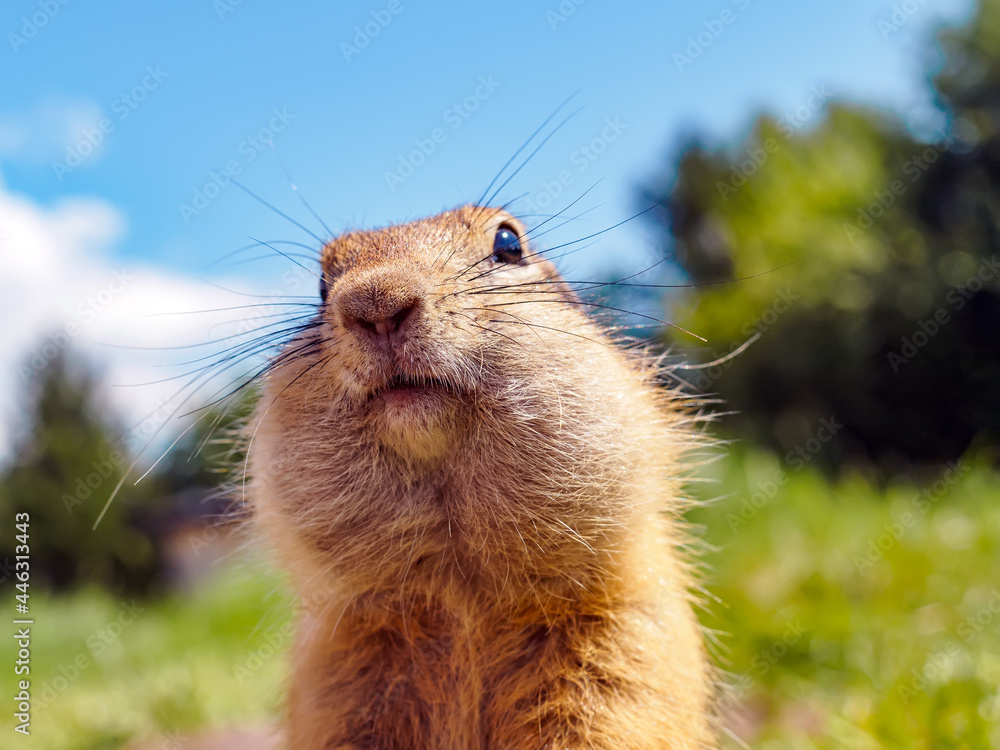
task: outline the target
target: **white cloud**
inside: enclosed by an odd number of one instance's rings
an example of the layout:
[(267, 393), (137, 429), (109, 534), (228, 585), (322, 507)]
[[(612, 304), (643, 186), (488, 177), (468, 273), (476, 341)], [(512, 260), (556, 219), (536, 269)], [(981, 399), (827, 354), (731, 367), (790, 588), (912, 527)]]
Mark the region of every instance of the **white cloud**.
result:
[[(184, 380), (134, 387), (121, 386), (158, 380), (195, 369), (201, 365), (169, 366), (222, 351), (226, 343), (191, 349), (144, 351), (129, 347), (177, 347), (215, 339), (274, 321), (253, 317), (289, 309), (252, 308), (197, 314), (192, 311), (251, 305), (265, 301), (244, 294), (252, 291), (243, 280), (214, 280), (221, 285), (244, 293), (226, 292), (207, 283), (154, 268), (112, 262), (110, 250), (124, 233), (125, 219), (111, 204), (93, 199), (65, 200), (52, 207), (43, 206), (7, 191), (0, 180), (0, 292), (5, 318), (0, 330), (0, 460), (8, 457), (15, 437), (25, 421), (26, 391), (45, 363), (66, 346), (99, 366), (101, 390), (108, 406), (122, 417), (126, 426), (135, 427), (175, 393)], [(264, 292), (274, 295), (295, 293), (286, 279)], [(188, 407), (199, 406), (220, 383), (216, 382)]]
[[(50, 97), (39, 101), (33, 107), (14, 113), (0, 113), (0, 157), (22, 161), (47, 163), (52, 161), (65, 159), (67, 149), (76, 147), (87, 138), (87, 133), (95, 128), (105, 114), (101, 105), (91, 99)], [(87, 158), (92, 161), (100, 157), (101, 145)]]

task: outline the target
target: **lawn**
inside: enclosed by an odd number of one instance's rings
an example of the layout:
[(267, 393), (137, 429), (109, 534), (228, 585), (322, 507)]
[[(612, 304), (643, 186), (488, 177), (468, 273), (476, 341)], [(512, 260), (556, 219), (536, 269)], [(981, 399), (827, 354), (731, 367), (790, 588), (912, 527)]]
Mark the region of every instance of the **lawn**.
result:
[(720, 632), (720, 659), (733, 674), (741, 704), (731, 713), (730, 726), (753, 748), (1000, 748), (1000, 477), (970, 459), (922, 486), (897, 486), (878, 493), (857, 476), (831, 486), (801, 462), (784, 465), (768, 454), (749, 453), (719, 465), (717, 490), (727, 497), (690, 514), (716, 549), (706, 558), (712, 569), (707, 589), (717, 598), (702, 619), (707, 627)]
[[(285, 664), (282, 657), (291, 638), (290, 607), (279, 577), (252, 564), (222, 573), (198, 591), (153, 602), (114, 599), (98, 590), (83, 591), (66, 598), (43, 599), (36, 592), (31, 599), (33, 615), (31, 673), (34, 704), (30, 742), (3, 743), (3, 747), (30, 747), (42, 750), (85, 750), (124, 747), (133, 740), (165, 735), (171, 747), (179, 747), (200, 728), (262, 723), (279, 712)], [(5, 695), (16, 695), (12, 670), (4, 670), (2, 688)], [(6, 737), (14, 736), (11, 713), (5, 710), (0, 731)], [(9, 638), (3, 640), (3, 663), (12, 664), (16, 658)]]
[[(718, 661), (729, 670), (737, 702), (728, 711), (729, 728), (753, 748), (1000, 748), (1000, 477), (972, 458), (921, 485), (895, 486), (878, 492), (860, 477), (847, 477), (833, 487), (803, 462), (783, 463), (767, 453), (738, 450), (706, 471), (717, 481), (695, 485), (696, 493), (715, 500), (689, 513), (713, 549), (703, 557), (709, 571), (703, 623), (713, 632)], [(134, 739), (163, 734), (180, 741), (204, 727), (262, 723), (279, 714), (291, 609), (279, 576), (249, 563), (223, 572), (199, 590), (152, 603), (119, 601), (93, 589), (53, 600), (32, 593), (32, 689), (35, 702), (31, 742), (3, 745), (59, 750), (121, 747)], [(4, 695), (17, 694), (12, 667), (0, 679)], [(16, 656), (12, 638), (0, 645), (3, 663), (13, 665)], [(3, 735), (17, 737), (9, 709), (0, 720)]]

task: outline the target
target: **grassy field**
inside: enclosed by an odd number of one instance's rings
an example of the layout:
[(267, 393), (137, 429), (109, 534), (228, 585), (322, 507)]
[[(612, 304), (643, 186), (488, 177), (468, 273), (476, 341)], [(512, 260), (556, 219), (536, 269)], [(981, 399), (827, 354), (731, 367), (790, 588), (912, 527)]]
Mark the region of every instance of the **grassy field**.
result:
[(713, 569), (708, 588), (719, 599), (702, 618), (707, 627), (721, 632), (721, 659), (734, 674), (741, 705), (734, 710), (730, 725), (746, 743), (756, 748), (1000, 748), (1000, 476), (966, 461), (925, 486), (898, 486), (878, 494), (861, 479), (848, 479), (833, 488), (807, 467), (783, 465), (767, 454), (748, 454), (719, 466), (720, 489), (728, 497), (691, 514), (717, 549), (707, 559)]
[[(179, 595), (153, 603), (116, 600), (97, 590), (81, 592), (68, 598), (45, 600), (32, 595), (32, 692), (34, 703), (30, 742), (0, 743), (4, 747), (29, 747), (44, 750), (85, 750), (123, 747), (135, 740), (162, 736), (168, 740), (167, 747), (178, 748), (201, 728), (262, 723), (279, 713), (285, 664), (283, 658), (291, 633), (290, 608), (278, 577), (257, 569), (241, 569), (226, 572), (192, 595)], [(5, 670), (1, 684), (5, 696), (17, 694), (10, 670)], [(0, 730), (5, 738), (13, 735), (12, 716), (5, 710)], [(12, 664), (15, 658), (9, 637), (3, 641), (3, 664)]]
[[(1000, 477), (969, 460), (924, 486), (898, 486), (879, 493), (858, 477), (831, 486), (804, 464), (784, 464), (766, 453), (739, 452), (711, 468), (717, 482), (695, 487), (707, 497), (725, 495), (690, 514), (714, 550), (707, 555), (709, 603), (701, 619), (716, 634), (718, 659), (731, 673), (739, 701), (729, 713), (731, 730), (753, 748), (1000, 748)], [(135, 739), (166, 734), (178, 747), (201, 728), (265, 722), (279, 713), (291, 609), (278, 576), (250, 567), (227, 572), (198, 591), (154, 603), (120, 602), (94, 590), (52, 600), (33, 594), (32, 687), (35, 702), (30, 743), (15, 735), (9, 708), (0, 719), (5, 746), (65, 750), (120, 747)], [(9, 666), (16, 660), (13, 638), (4, 638), (0, 658)], [(17, 694), (12, 667), (0, 679), (4, 695)]]

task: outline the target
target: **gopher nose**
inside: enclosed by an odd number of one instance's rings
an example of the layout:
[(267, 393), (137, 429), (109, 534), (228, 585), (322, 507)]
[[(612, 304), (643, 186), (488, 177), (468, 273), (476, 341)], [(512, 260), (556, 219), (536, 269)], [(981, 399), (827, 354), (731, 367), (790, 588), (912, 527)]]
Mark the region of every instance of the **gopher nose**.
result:
[(357, 328), (361, 330), (371, 341), (384, 350), (392, 349), (396, 345), (404, 338), (402, 331), (406, 322), (416, 310), (418, 304), (414, 302), (385, 317), (370, 316), (376, 319), (371, 319), (366, 315), (361, 316), (354, 319)]
[(398, 347), (405, 341), (422, 304), (417, 286), (400, 278), (388, 278), (381, 275), (365, 279), (345, 290), (338, 298), (342, 324), (358, 337), (370, 342), (383, 351), (389, 352)]

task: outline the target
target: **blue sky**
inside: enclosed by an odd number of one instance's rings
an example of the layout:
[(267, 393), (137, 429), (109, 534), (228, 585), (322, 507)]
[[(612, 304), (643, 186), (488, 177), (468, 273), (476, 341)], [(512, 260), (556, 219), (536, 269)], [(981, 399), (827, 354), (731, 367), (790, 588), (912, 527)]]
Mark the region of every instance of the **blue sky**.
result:
[[(491, 4), (382, 0), (348, 3), (186, 0), (158, 4), (72, 0), (7, 0), (0, 10), (0, 273), (4, 304), (20, 306), (19, 347), (31, 352), (30, 336), (58, 325), (61, 314), (90, 325), (92, 315), (68, 312), (112, 283), (110, 269), (140, 269), (151, 286), (130, 287), (143, 305), (167, 298), (196, 307), (207, 278), (250, 291), (270, 290), (287, 263), (206, 267), (253, 238), (316, 241), (230, 184), (216, 191), (211, 176), (231, 167), (241, 182), (321, 235), (325, 232), (298, 201), (283, 170), (333, 231), (411, 219), (477, 198), (506, 160), (565, 98), (578, 91), (567, 110), (581, 108), (498, 197), (502, 202), (520, 195), (560, 208), (594, 186), (577, 208), (591, 211), (545, 239), (552, 245), (610, 226), (637, 211), (639, 185), (661, 169), (682, 135), (698, 132), (720, 141), (738, 138), (761, 109), (782, 115), (802, 107), (818, 87), (832, 96), (895, 109), (915, 129), (932, 122), (925, 72), (935, 61), (927, 36), (940, 20), (961, 21), (970, 12), (970, 0), (848, 0), (838, 3), (749, 0), (616, 3), (572, 0)], [(580, 279), (610, 266), (633, 270), (657, 253), (643, 224), (635, 221), (606, 235), (563, 265), (567, 273)], [(131, 306), (118, 302), (99, 313), (90, 339), (100, 338), (100, 323), (136, 314)], [(132, 330), (143, 340), (160, 340), (143, 322)], [(8, 368), (18, 347), (0, 341)], [(0, 395), (11, 401), (11, 379), (0, 378)], [(816, 110), (802, 122), (806, 128), (823, 116)]]
[[(573, 104), (584, 107), (502, 197), (542, 192), (542, 182), (568, 166), (575, 149), (601, 135), (607, 117), (627, 127), (573, 182), (576, 194), (601, 179), (587, 206), (604, 205), (589, 216), (586, 228), (629, 215), (637, 183), (661, 164), (677, 134), (697, 129), (721, 136), (736, 135), (759, 108), (780, 113), (800, 106), (815, 85), (823, 85), (837, 97), (869, 101), (911, 114), (926, 102), (921, 66), (930, 59), (923, 42), (936, 17), (961, 18), (969, 4), (955, 0), (911, 1), (917, 10), (886, 40), (877, 22), (891, 18), (894, 3), (872, 0), (821, 3), (751, 0), (714, 0), (702, 3), (512, 2), (497, 5), (406, 0), (347, 3), (184, 0), (163, 4), (66, 2), (30, 40), (23, 33), (22, 17), (45, 12), (45, 2), (5, 2), (0, 28), (27, 41), (9, 40), (1, 51), (0, 115), (6, 119), (64, 109), (83, 123), (105, 117), (115, 126), (98, 149), (68, 174), (51, 167), (87, 134), (33, 128), (34, 144), (6, 148), (0, 166), (8, 188), (47, 204), (69, 195), (95, 195), (122, 209), (128, 229), (112, 253), (193, 271), (251, 236), (293, 237), (298, 233), (231, 186), (187, 222), (178, 207), (230, 161), (238, 161), (241, 181), (269, 200), (308, 219), (290, 190), (280, 162), (333, 230), (416, 217), (475, 197), (519, 144), (566, 96), (581, 88)], [(385, 174), (439, 126), (447, 136), (410, 178), (390, 189)], [(672, 57), (727, 12), (733, 21), (682, 71)], [(245, 140), (270, 124), (275, 109), (287, 113), (288, 122), (261, 151)], [(481, 76), (496, 85), (465, 118), (448, 108), (475, 94)], [(634, 227), (608, 239), (593, 255), (642, 239)], [(380, 30), (358, 53), (344, 49), (366, 25)], [(143, 102), (123, 99), (138, 85)]]

